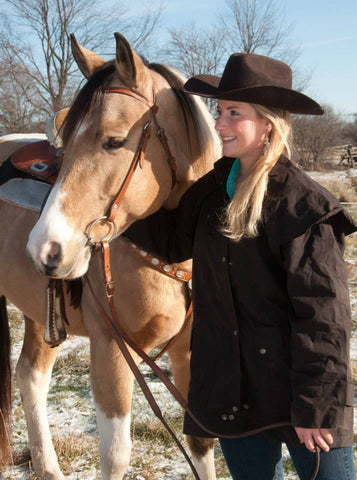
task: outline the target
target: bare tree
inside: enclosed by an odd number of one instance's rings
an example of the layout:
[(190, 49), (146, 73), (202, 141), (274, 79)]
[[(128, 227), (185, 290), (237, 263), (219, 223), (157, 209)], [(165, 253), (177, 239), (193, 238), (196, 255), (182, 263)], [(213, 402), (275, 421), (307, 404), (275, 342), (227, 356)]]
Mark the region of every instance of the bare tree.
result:
[[(128, 16), (128, 9), (115, 2), (114, 6), (104, 5), (96, 0), (4, 0), (7, 11), (3, 13), (5, 23), (0, 36), (0, 62), (9, 66), (8, 74), (12, 77), (12, 86), (16, 85), (30, 104), (35, 105), (46, 115), (61, 108), (70, 102), (79, 80), (70, 49), (69, 34), (73, 32), (81, 43), (105, 55), (105, 47), (110, 37), (114, 57), (114, 43), (111, 38), (115, 30), (120, 30), (124, 33), (128, 32), (129, 39), (135, 47), (144, 48), (149, 41), (160, 19), (160, 11), (148, 10), (141, 16), (130, 22), (125, 20)], [(18, 75), (18, 67), (22, 65), (22, 73)], [(129, 37), (135, 33), (134, 40)], [(12, 65), (17, 66), (11, 70)], [(31, 84), (30, 93), (28, 88)]]
[(305, 168), (312, 169), (316, 169), (323, 163), (327, 150), (331, 147), (343, 143), (343, 131), (344, 123), (339, 115), (335, 113), (332, 107), (328, 106), (324, 106), (325, 114), (322, 116), (315, 116), (295, 115), (292, 120), (293, 132), (294, 146), (300, 158), (299, 163)]
[[(293, 24), (287, 22), (285, 18), (283, 6), (280, 1), (272, 0), (225, 0), (225, 7), (219, 17), (219, 23), (221, 27), (225, 32), (227, 53), (236, 52), (254, 53), (273, 57), (281, 60), (287, 63), (293, 68), (301, 53), (300, 47), (295, 45), (291, 45), (289, 39), (293, 30)], [(294, 70), (294, 87), (299, 90), (306, 88), (309, 83), (312, 73), (308, 71), (304, 72)]]
[(281, 6), (279, 6), (275, 0), (225, 0), (226, 7), (220, 17), (220, 21), (226, 30), (228, 39), (228, 46), (232, 48), (239, 47), (239, 51), (250, 53), (258, 53), (266, 55), (273, 55), (281, 51), (283, 46), (287, 40), (292, 29), (292, 25), (286, 24)]
[[(40, 107), (42, 99), (37, 96), (37, 90), (33, 83), (29, 81), (28, 77), (24, 77), (22, 65), (18, 65), (12, 60), (11, 68), (8, 64), (0, 64), (0, 135), (17, 132), (23, 132), (42, 131), (46, 120)], [(12, 82), (15, 75), (17, 79), (17, 83)]]
[(216, 75), (220, 74), (224, 63), (222, 64), (225, 48), (225, 40), (218, 27), (210, 27), (203, 29), (192, 23), (184, 26), (178, 29), (169, 29), (170, 39), (169, 44), (165, 52), (172, 63), (182, 71), (185, 75), (190, 76), (197, 75), (202, 73)]
[(354, 117), (352, 122), (346, 122), (345, 125), (344, 131), (343, 131), (345, 139), (348, 143), (352, 143), (357, 144), (357, 113), (356, 113), (352, 116)]

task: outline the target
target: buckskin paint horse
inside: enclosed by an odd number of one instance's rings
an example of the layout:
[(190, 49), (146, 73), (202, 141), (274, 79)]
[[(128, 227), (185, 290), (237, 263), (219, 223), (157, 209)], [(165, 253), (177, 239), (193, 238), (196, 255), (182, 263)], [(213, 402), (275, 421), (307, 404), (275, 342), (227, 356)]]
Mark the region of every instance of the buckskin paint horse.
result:
[[(79, 93), (69, 112), (63, 133), (64, 155), (57, 181), (35, 226), (37, 214), (0, 201), (0, 213), (3, 225), (0, 241), (0, 294), (5, 296), (23, 312), (25, 317), (25, 331), (24, 344), (16, 371), (28, 428), (33, 465), (37, 474), (53, 480), (63, 479), (52, 442), (46, 414), (46, 398), (53, 364), (60, 347), (50, 349), (42, 340), (46, 313), (46, 289), (48, 280), (33, 268), (33, 262), (38, 271), (56, 278), (72, 279), (87, 274), (103, 307), (107, 309), (102, 279), (102, 266), (98, 255), (92, 258), (87, 236), (89, 225), (94, 240), (108, 235), (108, 222), (102, 220), (125, 177), (140, 140), (145, 123), (155, 114), (160, 125), (164, 127), (170, 149), (177, 162), (176, 181), (174, 187), (172, 169), (167, 160), (167, 153), (156, 135), (158, 127), (154, 122), (141, 167), (137, 169), (115, 215), (117, 234), (121, 233), (135, 220), (146, 216), (162, 207), (173, 208), (189, 185), (209, 170), (220, 153), (220, 147), (209, 112), (200, 101), (182, 92), (182, 77), (166, 67), (156, 64), (146, 65), (120, 34), (116, 34), (116, 59), (109, 62), (81, 46), (72, 37), (72, 50), (78, 66), (88, 80)], [(93, 298), (85, 285), (80, 309), (74, 310), (66, 294), (66, 308), (69, 321), (68, 333), (75, 335), (89, 335), (91, 355), (91, 382), (96, 407), (102, 477), (106, 480), (121, 480), (129, 464), (131, 448), (130, 431), (130, 416), (133, 376), (97, 313)], [(111, 244), (112, 271), (116, 286), (115, 303), (122, 327), (146, 352), (166, 344), (181, 328), (189, 301), (187, 289), (183, 283), (157, 272), (125, 239), (118, 237)], [(189, 380), (190, 324), (168, 351), (176, 386), (186, 396)], [(212, 439), (187, 438), (200, 479), (215, 480)], [(134, 96), (112, 90), (118, 87), (130, 90)], [(5, 161), (0, 141), (0, 159)], [(24, 254), (28, 236), (27, 251), (31, 260)], [(191, 268), (187, 262), (178, 268)]]

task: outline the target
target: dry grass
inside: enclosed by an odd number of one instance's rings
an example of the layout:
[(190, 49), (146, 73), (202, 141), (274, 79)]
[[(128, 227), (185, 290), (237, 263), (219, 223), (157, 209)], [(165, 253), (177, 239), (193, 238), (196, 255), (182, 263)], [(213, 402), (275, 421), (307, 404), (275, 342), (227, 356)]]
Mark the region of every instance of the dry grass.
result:
[(357, 360), (351, 360), (351, 368), (353, 381), (357, 386)]
[(320, 180), (319, 178), (319, 183), (332, 193), (340, 202), (357, 202), (357, 193), (355, 189), (350, 182), (345, 182), (337, 180)]
[(75, 435), (77, 434), (71, 434), (65, 437), (56, 436), (53, 440), (55, 449), (58, 456), (62, 472), (66, 475), (76, 472), (76, 471), (81, 472), (84, 466), (87, 465), (94, 466), (98, 472), (99, 470), (99, 464), (98, 443), (97, 439), (91, 436), (83, 434)]

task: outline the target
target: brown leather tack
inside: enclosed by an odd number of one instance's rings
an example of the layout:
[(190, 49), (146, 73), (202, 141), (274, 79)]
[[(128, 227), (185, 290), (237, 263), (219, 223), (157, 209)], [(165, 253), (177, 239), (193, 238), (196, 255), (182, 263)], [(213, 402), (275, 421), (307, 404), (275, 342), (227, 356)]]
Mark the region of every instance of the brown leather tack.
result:
[(11, 162), (14, 167), (35, 177), (50, 183), (54, 183), (57, 177), (57, 174), (60, 166), (62, 151), (56, 149), (46, 140), (42, 141), (34, 142), (23, 147), (14, 153), (11, 158)]

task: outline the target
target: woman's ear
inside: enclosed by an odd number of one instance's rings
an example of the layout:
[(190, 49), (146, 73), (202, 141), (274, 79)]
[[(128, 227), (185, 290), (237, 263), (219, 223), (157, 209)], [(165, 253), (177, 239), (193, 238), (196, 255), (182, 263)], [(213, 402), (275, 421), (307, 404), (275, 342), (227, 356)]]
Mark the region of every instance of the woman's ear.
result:
[(271, 132), (272, 128), (272, 123), (268, 120), (267, 119), (266, 130), (266, 134), (269, 134)]

